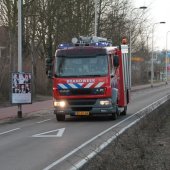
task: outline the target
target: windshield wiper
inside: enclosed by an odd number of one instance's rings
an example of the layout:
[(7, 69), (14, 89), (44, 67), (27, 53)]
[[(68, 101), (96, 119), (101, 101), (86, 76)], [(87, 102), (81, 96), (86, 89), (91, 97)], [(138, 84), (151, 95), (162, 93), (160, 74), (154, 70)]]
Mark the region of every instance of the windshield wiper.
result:
[(95, 75), (59, 75), (55, 74), (54, 76), (57, 78), (58, 77), (63, 77), (63, 78), (67, 77), (65, 78), (70, 77), (102, 77), (106, 75), (99, 75), (101, 74)]
[(55, 74), (53, 75), (57, 78), (68, 77), (72, 77), (72, 75), (65, 75)]
[(94, 76), (101, 77), (105, 75), (101, 75), (97, 74), (99, 75), (77, 75), (74, 77), (96, 77)]
[(68, 77), (79, 77), (77, 78), (82, 77), (94, 77), (94, 75), (57, 75), (54, 77), (65, 77), (63, 78)]

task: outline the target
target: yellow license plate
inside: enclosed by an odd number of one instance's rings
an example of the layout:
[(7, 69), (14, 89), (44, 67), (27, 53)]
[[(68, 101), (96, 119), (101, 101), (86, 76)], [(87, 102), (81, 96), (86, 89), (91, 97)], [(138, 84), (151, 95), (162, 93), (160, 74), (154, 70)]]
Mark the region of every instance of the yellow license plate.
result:
[(82, 116), (87, 115), (89, 115), (89, 112), (87, 111), (81, 111), (77, 112), (74, 114)]

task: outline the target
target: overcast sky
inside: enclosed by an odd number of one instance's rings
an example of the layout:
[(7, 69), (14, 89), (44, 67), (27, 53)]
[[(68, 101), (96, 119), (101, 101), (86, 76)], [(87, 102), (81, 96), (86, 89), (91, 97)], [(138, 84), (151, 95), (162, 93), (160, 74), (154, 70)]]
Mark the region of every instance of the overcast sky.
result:
[[(159, 24), (155, 25), (154, 38), (154, 49), (160, 49), (158, 50), (166, 49), (166, 35), (169, 30), (170, 32), (170, 0), (133, 0), (134, 6), (134, 7), (147, 6), (149, 11), (150, 17), (148, 18), (152, 19), (152, 25), (155, 23), (159, 22), (164, 21), (167, 23), (165, 24)], [(170, 51), (170, 33), (168, 33), (168, 48)], [(151, 42), (151, 37), (150, 39), (150, 44)], [(153, 28), (153, 26), (150, 27)]]

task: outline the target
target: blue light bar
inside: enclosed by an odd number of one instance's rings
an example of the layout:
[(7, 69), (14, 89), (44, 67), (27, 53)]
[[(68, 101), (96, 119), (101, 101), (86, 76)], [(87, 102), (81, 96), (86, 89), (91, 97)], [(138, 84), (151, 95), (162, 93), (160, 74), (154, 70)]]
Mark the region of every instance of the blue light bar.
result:
[(103, 47), (107, 47), (112, 46), (112, 43), (111, 42), (107, 40), (107, 38), (98, 37), (94, 36), (90, 37), (85, 37), (81, 36), (78, 38), (72, 38), (72, 43), (62, 43), (58, 45), (58, 49), (65, 49), (75, 46), (73, 47), (80, 46), (90, 46)]
[(73, 45), (69, 43), (63, 43), (58, 45), (58, 49), (64, 49), (72, 47)]
[(93, 43), (92, 45), (100, 47), (106, 47), (111, 46), (113, 45), (109, 42), (95, 42), (97, 43)]

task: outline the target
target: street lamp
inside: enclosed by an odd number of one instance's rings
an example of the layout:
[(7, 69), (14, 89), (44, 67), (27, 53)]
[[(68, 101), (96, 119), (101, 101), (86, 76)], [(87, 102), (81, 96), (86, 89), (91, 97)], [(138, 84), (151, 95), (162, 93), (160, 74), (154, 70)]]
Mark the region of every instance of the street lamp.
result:
[(153, 87), (153, 80), (154, 74), (153, 61), (153, 54), (154, 56), (153, 52), (153, 48), (154, 34), (154, 29), (155, 25), (160, 24), (164, 24), (167, 22), (158, 22), (153, 24), (152, 33), (152, 52), (151, 65), (151, 87)]
[(168, 34), (170, 31), (168, 31), (166, 35), (166, 53), (165, 64), (166, 76), (166, 84), (168, 84), (168, 80), (167, 79), (168, 79), (167, 68), (168, 64), (167, 66), (168, 58), (168, 48), (167, 50), (168, 46), (167, 48), (168, 44)]
[[(130, 89), (131, 87), (131, 73), (132, 75), (131, 62), (132, 54), (132, 50), (131, 43), (132, 45), (131, 37), (131, 33), (132, 35), (131, 30), (132, 32), (131, 27), (132, 22), (130, 22), (129, 33), (129, 59), (130, 63), (129, 61), (130, 76)], [(133, 8), (131, 11), (130, 16), (130, 20), (132, 18), (132, 14), (134, 10), (140, 9), (144, 9), (143, 10), (148, 8), (146, 6), (142, 6), (138, 8)]]
[[(18, 0), (18, 72), (21, 73), (22, 71), (22, 6), (23, 0)], [(22, 118), (22, 105), (20, 104), (18, 104), (18, 118)]]
[(94, 35), (97, 36), (97, 4), (98, 0), (94, 0), (95, 2), (95, 22), (94, 31)]

